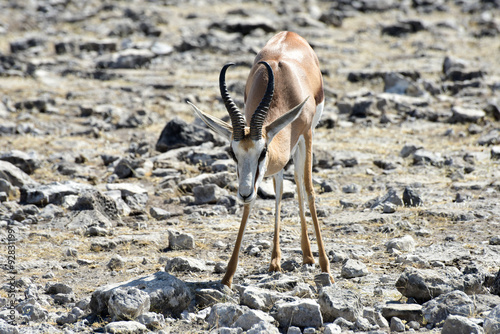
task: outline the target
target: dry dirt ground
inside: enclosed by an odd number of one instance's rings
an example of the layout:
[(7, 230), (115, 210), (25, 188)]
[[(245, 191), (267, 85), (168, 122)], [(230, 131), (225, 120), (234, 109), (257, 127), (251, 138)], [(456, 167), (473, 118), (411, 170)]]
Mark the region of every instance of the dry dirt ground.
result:
[[(339, 112), (337, 102), (352, 96), (376, 96), (384, 91), (383, 78), (352, 82), (347, 79), (349, 72), (372, 71), (389, 72), (414, 71), (420, 74), (419, 82), (441, 83), (445, 56), (459, 57), (485, 73), (480, 87), (453, 94), (446, 92), (430, 96), (428, 106), (420, 109), (437, 117), (413, 117), (388, 107), (385, 113), (391, 121), (381, 122), (382, 116), (376, 112), (366, 118), (353, 118), (341, 113), (334, 128), (319, 127), (315, 133), (315, 150), (326, 154), (355, 157), (359, 164), (353, 167), (316, 168), (317, 199), (327, 251), (352, 250), (368, 267), (370, 274), (364, 278), (346, 279), (340, 276), (341, 262), (331, 262), (331, 268), (338, 285), (358, 291), (366, 304), (402, 299), (402, 295), (389, 283), (382, 294), (373, 294), (380, 277), (386, 275), (393, 284), (406, 265), (395, 262), (396, 256), (387, 252), (384, 245), (389, 239), (410, 234), (419, 248), (449, 241), (467, 249), (487, 272), (496, 273), (500, 264), (498, 253), (484, 253), (489, 239), (500, 234), (500, 175), (499, 160), (490, 159), (491, 146), (478, 145), (478, 140), (487, 132), (500, 126), (490, 113), (475, 123), (480, 131), (470, 131), (471, 123), (447, 123), (453, 106), (470, 106), (481, 110), (500, 94), (500, 35), (477, 38), (473, 34), (482, 13), (464, 13), (456, 2), (446, 1), (447, 11), (419, 12), (409, 4), (406, 9), (364, 13), (355, 12), (338, 27), (322, 24), (299, 24), (295, 17), (309, 16), (308, 4), (299, 3), (283, 15), (277, 14), (284, 5), (278, 1), (236, 2), (189, 1), (180, 5), (172, 1), (128, 2), (107, 2), (112, 8), (80, 20), (42, 19), (43, 13), (30, 4), (3, 3), (0, 13), (0, 54), (11, 55), (10, 43), (29, 36), (44, 38), (46, 43), (37, 51), (18, 56), (36, 68), (31, 75), (0, 75), (0, 95), (5, 106), (40, 98), (54, 99), (53, 110), (41, 111), (16, 108), (0, 117), (0, 122), (27, 124), (41, 131), (22, 134), (0, 134), (0, 151), (36, 152), (43, 163), (30, 177), (41, 183), (70, 180), (99, 186), (107, 183), (113, 171), (103, 165), (101, 154), (126, 156), (131, 143), (146, 142), (149, 146), (149, 156), (157, 156), (154, 146), (165, 124), (176, 116), (190, 122), (195, 119), (185, 99), (196, 100), (198, 106), (220, 117), (226, 115), (218, 96), (217, 77), (223, 64), (233, 60), (250, 65), (256, 52), (275, 33), (257, 29), (247, 37), (242, 47), (203, 48), (181, 52), (176, 49), (138, 69), (102, 69), (111, 79), (100, 80), (90, 76), (96, 69), (97, 52), (57, 55), (53, 44), (63, 40), (115, 40), (120, 45), (133, 43), (139, 46), (156, 41), (175, 46), (208, 30), (211, 23), (224, 21), (232, 13), (239, 11), (253, 15), (276, 17), (278, 27), (296, 30), (312, 44), (320, 60), (326, 91), (326, 116)], [(125, 217), (113, 230), (112, 239), (122, 238), (116, 249), (109, 252), (91, 252), (92, 238), (56, 228), (42, 218), (37, 224), (20, 226), (16, 255), (17, 275), (42, 286), (50, 282), (63, 282), (73, 287), (77, 300), (88, 297), (97, 287), (160, 271), (168, 257), (185, 256), (224, 263), (228, 260), (239, 225), (240, 210), (225, 217), (186, 215), (177, 190), (159, 188), (160, 177), (148, 176), (116, 181), (137, 183), (149, 190), (148, 207), (160, 207), (179, 215), (160, 222), (146, 215)], [(153, 122), (131, 128), (93, 128), (81, 114), (81, 106), (95, 107), (109, 104), (127, 111), (144, 110), (153, 117)], [(284, 199), (282, 242), (284, 260), (300, 259), (300, 226), (295, 198)], [(106, 29), (122, 19), (126, 8), (146, 14), (162, 32), (158, 38), (136, 33), (123, 37), (110, 36)], [(247, 231), (244, 246), (263, 240), (272, 241), (274, 200), (258, 200)], [(420, 207), (399, 207), (391, 214), (367, 208), (366, 203), (394, 188), (400, 197), (407, 186), (413, 186), (424, 201)], [(253, 275), (266, 273), (271, 250), (263, 250), (258, 258), (242, 252), (236, 282), (243, 282)], [(413, 144), (454, 162), (437, 167), (430, 164), (415, 165), (413, 159), (398, 156), (405, 144)], [(405, 19), (421, 21), (427, 26), (425, 30), (396, 37), (381, 34), (381, 28)], [(196, 248), (184, 251), (166, 251), (168, 228), (194, 235)], [(46, 1), (42, 5), (65, 3), (68, 17), (98, 9), (99, 2)], [(249, 66), (231, 68), (228, 78), (238, 102), (242, 102), (241, 91)], [(55, 166), (60, 159), (73, 160), (82, 156), (85, 171), (64, 176)], [(182, 280), (213, 281), (221, 279), (221, 273), (176, 273)], [(197, 332), (205, 329), (200, 323), (172, 323), (171, 331)], [(125, 259), (124, 268), (112, 271), (106, 265), (115, 253)], [(72, 267), (76, 260), (63, 255), (68, 246), (78, 251), (78, 258), (91, 264)], [(196, 166), (182, 165), (182, 176), (186, 178), (202, 173)], [(396, 169), (385, 170), (374, 165), (375, 160), (394, 162)], [(333, 192), (323, 193), (318, 185), (325, 180), (333, 185)], [(301, 272), (306, 282), (312, 282), (317, 269)], [(332, 4), (318, 1), (313, 7), (325, 13)], [(352, 184), (358, 185), (358, 192), (348, 194), (341, 189)], [(5, 216), (18, 206), (5, 204), (2, 209)], [(487, 11), (498, 24), (499, 9)], [(458, 192), (468, 200), (459, 203), (454, 201)], [(316, 246), (311, 226), (312, 246)], [(10, 201), (17, 202), (19, 197), (11, 196)], [(464, 258), (458, 267), (468, 265)], [(339, 202), (352, 204), (347, 209)], [(227, 33), (229, 43), (235, 37)], [(62, 311), (55, 306), (49, 311)]]

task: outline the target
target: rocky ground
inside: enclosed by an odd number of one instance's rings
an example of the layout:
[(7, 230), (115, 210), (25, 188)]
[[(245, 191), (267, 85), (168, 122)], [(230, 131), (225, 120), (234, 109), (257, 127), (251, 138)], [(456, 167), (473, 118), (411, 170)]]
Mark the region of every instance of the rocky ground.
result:
[[(316, 333), (412, 331), (454, 333), (500, 333), (500, 62), (500, 5), (498, 1), (395, 0), (258, 2), (195, 0), (103, 1), (40, 0), (0, 2), (0, 226), (2, 275), (0, 295), (0, 333), (152, 332), (167, 333)], [(331, 285), (318, 268), (301, 266), (300, 226), (293, 182), (293, 165), (287, 170), (282, 229), (283, 273), (268, 274), (274, 215), (272, 182), (263, 185), (246, 234), (232, 291), (218, 284), (231, 253), (242, 210), (235, 196), (235, 170), (223, 140), (214, 136), (193, 116), (186, 99), (218, 116), (226, 116), (216, 83), (221, 66), (230, 61), (240, 64), (228, 72), (229, 87), (238, 104), (242, 105), (244, 83), (254, 56), (271, 36), (281, 30), (294, 30), (306, 38), (318, 54), (324, 76), (326, 98), (325, 115), (316, 131), (314, 173), (318, 209), (335, 283)], [(316, 247), (311, 227), (312, 246)]]

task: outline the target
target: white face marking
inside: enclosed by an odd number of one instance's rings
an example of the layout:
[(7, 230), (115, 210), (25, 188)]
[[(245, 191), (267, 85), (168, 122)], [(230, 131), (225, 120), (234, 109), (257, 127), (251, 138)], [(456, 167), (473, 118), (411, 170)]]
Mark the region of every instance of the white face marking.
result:
[(234, 141), (230, 144), (236, 158), (239, 185), (238, 190), (238, 197), (242, 202), (247, 203), (252, 202), (256, 197), (258, 188), (266, 172), (267, 156), (266, 154), (261, 160), (262, 153), (266, 146), (265, 141), (262, 139), (258, 141), (253, 141), (253, 147), (246, 147), (240, 142)]

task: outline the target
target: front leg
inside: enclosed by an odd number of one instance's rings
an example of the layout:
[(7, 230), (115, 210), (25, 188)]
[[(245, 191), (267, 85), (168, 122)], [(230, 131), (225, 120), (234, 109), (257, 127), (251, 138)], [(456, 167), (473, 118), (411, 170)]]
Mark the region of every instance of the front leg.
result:
[(281, 271), (281, 264), (280, 266), (281, 258), (281, 251), (279, 245), (280, 224), (281, 202), (283, 191), (283, 176), (284, 172), (282, 170), (274, 176), (274, 187), (276, 196), (275, 215), (275, 227), (274, 232), (273, 247), (270, 266), (268, 271)]
[(246, 225), (251, 209), (253, 205), (254, 201), (250, 203), (244, 205), (244, 210), (242, 219), (237, 237), (233, 251), (232, 255), (228, 264), (225, 275), (222, 280), (221, 283), (231, 288), (233, 278), (237, 268), (238, 262), (239, 253), (243, 237), (245, 231)]

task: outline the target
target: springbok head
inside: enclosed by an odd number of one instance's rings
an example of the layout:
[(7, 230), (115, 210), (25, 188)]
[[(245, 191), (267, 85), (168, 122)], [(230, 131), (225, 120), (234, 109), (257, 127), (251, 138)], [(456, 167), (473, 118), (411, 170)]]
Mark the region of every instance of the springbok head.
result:
[(229, 94), (225, 81), (225, 75), (227, 68), (235, 64), (230, 63), (225, 65), (220, 72), (219, 83), (222, 99), (230, 116), (231, 124), (226, 123), (220, 119), (205, 113), (189, 102), (195, 112), (206, 124), (210, 129), (228, 139), (230, 143), (229, 154), (236, 163), (239, 184), (238, 197), (243, 203), (251, 203), (256, 197), (258, 188), (267, 170), (269, 152), (268, 148), (275, 135), (299, 116), (307, 99), (270, 123), (266, 123), (266, 119), (274, 93), (274, 74), (270, 65), (263, 61), (255, 65), (262, 64), (267, 68), (268, 78), (266, 91), (248, 123)]

